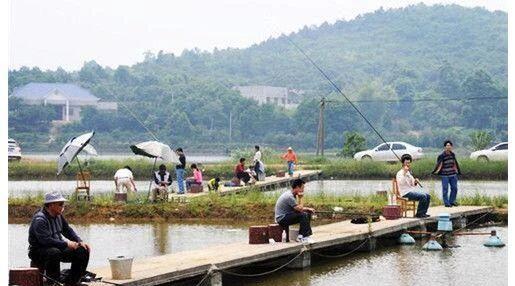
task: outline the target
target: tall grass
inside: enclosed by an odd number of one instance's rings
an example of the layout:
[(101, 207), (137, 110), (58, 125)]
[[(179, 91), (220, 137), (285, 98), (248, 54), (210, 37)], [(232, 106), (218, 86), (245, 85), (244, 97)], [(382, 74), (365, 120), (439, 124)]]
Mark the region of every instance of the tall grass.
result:
[[(299, 169), (319, 169), (323, 171), (323, 178), (330, 179), (388, 179), (393, 177), (400, 168), (400, 163), (371, 162), (357, 161), (349, 159), (329, 159), (325, 157), (307, 156), (300, 158)], [(32, 162), (22, 161), (20, 162), (9, 162), (9, 179), (14, 180), (73, 180), (75, 175), (78, 171), (78, 165), (74, 162), (57, 178), (56, 173), (56, 162)], [(126, 159), (124, 160), (93, 160), (86, 166), (82, 168), (91, 172), (94, 179), (111, 180), (116, 170), (126, 165), (132, 166), (136, 180), (146, 180), (151, 176), (152, 162), (144, 159)], [(466, 158), (459, 158), (460, 166), (462, 172), (461, 179), (482, 180), (508, 180), (508, 165), (507, 161), (482, 163)], [(226, 180), (232, 178), (235, 162), (220, 162), (222, 163), (204, 164), (201, 167), (206, 178), (219, 177)], [(430, 178), (436, 160), (427, 158), (412, 163), (413, 174), (417, 177), (424, 179)], [(286, 165), (279, 159), (275, 160), (265, 161), (267, 175), (273, 174), (279, 170), (285, 170)], [(173, 173), (174, 166), (168, 164), (168, 168)]]

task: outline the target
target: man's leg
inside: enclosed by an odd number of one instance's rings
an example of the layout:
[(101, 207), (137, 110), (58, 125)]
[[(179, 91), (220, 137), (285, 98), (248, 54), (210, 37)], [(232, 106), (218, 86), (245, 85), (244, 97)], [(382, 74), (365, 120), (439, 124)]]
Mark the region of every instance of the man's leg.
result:
[(441, 177), (442, 181), (442, 195), (443, 201), (445, 206), (450, 206), (449, 198), (448, 193), (449, 177), (445, 176), (443, 176)]
[(59, 280), (60, 275), (60, 271), (61, 251), (57, 248), (52, 247), (50, 248), (46, 248), (34, 250), (35, 257), (32, 257), (32, 259), (38, 261), (38, 263), (42, 263), (46, 271), (46, 275), (52, 279)]
[(179, 191), (177, 192), (180, 194), (184, 194), (184, 183), (183, 181), (184, 169), (176, 169), (177, 181)]
[(288, 214), (278, 223), (283, 226), (287, 226), (299, 223), (300, 224), (299, 229), (299, 234), (303, 236), (303, 237), (307, 237), (311, 235), (312, 231), (310, 225), (311, 215), (307, 213), (303, 212), (302, 213), (296, 212), (294, 213)]
[(455, 175), (449, 177), (449, 182), (451, 190), (450, 195), (449, 202), (451, 205), (456, 203), (457, 194), (458, 190), (457, 185), (457, 175)]
[(71, 262), (71, 268), (70, 275), (67, 277), (65, 282), (71, 284), (78, 283), (81, 277), (85, 274), (89, 260), (89, 253), (84, 247), (80, 247), (74, 250), (70, 249), (66, 249), (66, 250), (62, 252), (62, 262)]
[(418, 201), (419, 203), (418, 204), (416, 216), (420, 216), (425, 215), (429, 206), (428, 194), (417, 192), (409, 192), (402, 197), (404, 197), (409, 199), (410, 200)]

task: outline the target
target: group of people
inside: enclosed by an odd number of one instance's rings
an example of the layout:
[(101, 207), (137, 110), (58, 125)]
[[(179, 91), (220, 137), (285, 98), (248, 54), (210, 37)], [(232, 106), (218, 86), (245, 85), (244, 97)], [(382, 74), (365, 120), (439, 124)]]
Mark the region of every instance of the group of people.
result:
[[(176, 164), (175, 169), (178, 188), (177, 193), (179, 194), (183, 194), (193, 186), (198, 185), (202, 186), (203, 182), (202, 172), (196, 164), (191, 164), (190, 166), (193, 176), (185, 178), (186, 158), (182, 148), (177, 148), (175, 151), (179, 159), (179, 164)], [(167, 196), (170, 187), (172, 183), (172, 176), (168, 171), (165, 164), (161, 164), (158, 169), (158, 170), (153, 173), (151, 201), (154, 201), (158, 198), (163, 198)], [(135, 185), (133, 172), (130, 166), (125, 166), (115, 172), (114, 181), (116, 189), (116, 192), (120, 193), (125, 192), (137, 192), (136, 183)], [(221, 180), (210, 182), (208, 186), (212, 187)]]
[[(278, 224), (284, 227), (294, 224), (299, 224), (299, 234), (295, 241), (302, 242), (312, 242), (311, 236), (312, 232), (310, 224), (312, 215), (316, 210), (304, 206), (302, 200), (304, 193), (304, 188), (305, 182), (300, 179), (294, 179), (291, 185), (291, 190), (284, 192), (278, 199), (275, 206), (275, 219)], [(444, 151), (437, 158), (436, 164), (432, 174), (440, 176), (442, 184), (442, 196), (445, 207), (454, 207), (459, 205), (456, 202), (458, 189), (457, 186), (458, 176), (461, 172), (456, 156), (452, 151), (453, 145), (449, 139), (444, 142)], [(417, 211), (415, 215), (418, 218), (425, 218), (431, 216), (427, 212), (430, 204), (431, 196), (423, 190), (419, 179), (414, 177), (411, 172), (411, 167), (412, 159), (410, 155), (402, 155), (401, 160), (402, 168), (396, 173), (396, 180), (400, 195), (409, 200), (418, 201)], [(449, 185), (451, 190), (449, 195)]]
[[(81, 277), (85, 275), (91, 252), (91, 247), (81, 239), (77, 233), (73, 230), (63, 216), (64, 205), (67, 200), (58, 192), (52, 192), (45, 195), (44, 206), (34, 214), (29, 230), (29, 257), (36, 266), (45, 269), (47, 277), (57, 281), (60, 277), (60, 262), (71, 262), (71, 268), (65, 280), (65, 286), (79, 285)], [(300, 242), (312, 242), (311, 218), (316, 209), (304, 206), (303, 201), (305, 182), (301, 179), (293, 179), (291, 186), (291, 190), (284, 192), (278, 199), (275, 206), (275, 219), (277, 223), (284, 227), (294, 224), (300, 224), (299, 233), (296, 240)], [(444, 150), (438, 157), (433, 173), (441, 176), (443, 200), (446, 207), (457, 206), (456, 200), (457, 194), (457, 177), (461, 172), (455, 155), (452, 151), (453, 145), (451, 141), (445, 141)], [(401, 156), (402, 168), (397, 173), (396, 178), (401, 196), (413, 200), (419, 201), (416, 217), (422, 218), (430, 216), (427, 213), (431, 198), (428, 194), (417, 189), (420, 185), (420, 181), (412, 175), (411, 170), (412, 157), (408, 156)], [(126, 166), (115, 173), (115, 183), (118, 192), (123, 188), (132, 191), (137, 191), (130, 167)], [(154, 174), (154, 182), (157, 190), (155, 195), (169, 186), (172, 181), (171, 177), (164, 164)], [(176, 167), (177, 179), (183, 180), (186, 161), (184, 154), (179, 147), (178, 151), (180, 162)], [(191, 164), (194, 174), (192, 178), (186, 180), (187, 184), (191, 185), (202, 181), (202, 175), (196, 164)], [(297, 159), (288, 149), (289, 153), (284, 156), (292, 170)], [(256, 146), (256, 154), (253, 161), (259, 164), (258, 168), (261, 172), (261, 155), (259, 151), (259, 146)], [(213, 188), (218, 188), (220, 181), (217, 177), (208, 182)], [(243, 157), (237, 171), (245, 170)], [(179, 193), (184, 193), (184, 187), (179, 184)], [(451, 190), (450, 195), (448, 193), (449, 185)]]

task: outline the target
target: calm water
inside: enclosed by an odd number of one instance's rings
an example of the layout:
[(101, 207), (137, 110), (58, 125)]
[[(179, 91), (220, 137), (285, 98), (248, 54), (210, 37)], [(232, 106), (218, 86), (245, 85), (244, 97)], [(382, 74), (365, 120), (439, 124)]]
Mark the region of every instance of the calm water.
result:
[[(213, 163), (225, 161), (230, 159), (230, 157), (222, 155), (192, 155), (186, 154), (188, 162), (207, 163)], [(109, 160), (141, 159), (145, 157), (137, 156), (133, 154), (121, 154), (100, 154), (97, 156), (79, 155), (81, 159)], [(27, 159), (47, 161), (57, 161), (58, 153), (24, 153), (23, 158)], [(154, 159), (149, 159), (150, 162)]]
[[(188, 225), (164, 223), (156, 223), (152, 224), (100, 224), (76, 225), (72, 226), (83, 240), (89, 243), (93, 250), (90, 260), (90, 267), (108, 265), (107, 258), (120, 255), (132, 256), (136, 258), (160, 255), (169, 253), (173, 253), (181, 251), (199, 249), (214, 245), (233, 242), (247, 239), (247, 229), (242, 227), (211, 225)], [(28, 224), (9, 224), (8, 228), (9, 252), (9, 267), (28, 266), (30, 262), (27, 256), (28, 240)]]
[[(284, 270), (263, 278), (245, 279), (240, 278), (236, 280), (229, 278), (225, 285), (273, 285), (277, 286), (298, 285), (314, 286), (351, 285), (432, 285), (453, 285), (458, 286), (481, 285), (507, 285), (507, 271), (508, 247), (500, 248), (489, 248), (482, 246), (487, 236), (459, 236), (453, 241), (462, 247), (449, 249), (439, 252), (427, 252), (420, 250), (424, 241), (420, 241), (414, 246), (394, 246), (383, 248), (371, 253), (357, 253), (344, 258), (319, 260), (314, 258), (311, 268), (303, 271)], [(74, 226), (83, 239), (91, 244), (93, 249), (90, 266), (94, 267), (108, 264), (107, 257), (118, 255), (130, 255), (136, 257), (144, 257), (202, 248), (211, 245), (247, 240), (247, 229), (225, 226), (162, 224), (126, 224), (122, 225), (104, 224), (78, 225)], [(8, 228), (9, 232), (9, 267), (25, 266), (29, 263), (26, 253), (28, 224), (10, 224)], [(488, 231), (496, 229), (503, 242), (508, 243), (507, 227), (498, 227), (492, 228), (480, 228), (473, 231)]]
[[(321, 180), (309, 182), (306, 186), (307, 195), (314, 194), (322, 191), (328, 194), (372, 194), (376, 192), (391, 189), (391, 181), (387, 180)], [(59, 191), (65, 194), (72, 194), (76, 185), (76, 181), (8, 181), (8, 188), (9, 196), (16, 197), (27, 195), (34, 195), (51, 191)], [(508, 185), (507, 181), (459, 181), (458, 186), (460, 195), (467, 196), (471, 196), (477, 193), (482, 195), (493, 196), (508, 195)], [(91, 190), (92, 194), (114, 192), (114, 181), (91, 181)], [(424, 181), (423, 183), (425, 188), (430, 191), (435, 190), (438, 195), (441, 196), (441, 185), (440, 181)], [(148, 191), (149, 181), (137, 181), (136, 184), (139, 191)], [(176, 181), (172, 187), (177, 189)]]

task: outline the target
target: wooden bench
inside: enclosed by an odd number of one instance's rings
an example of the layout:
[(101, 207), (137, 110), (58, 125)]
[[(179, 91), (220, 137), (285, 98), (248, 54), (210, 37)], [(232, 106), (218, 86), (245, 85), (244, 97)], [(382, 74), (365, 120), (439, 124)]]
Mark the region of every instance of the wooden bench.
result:
[(416, 201), (413, 201), (403, 197), (400, 194), (397, 182), (395, 178), (393, 178), (392, 181), (392, 191), (396, 198), (397, 204), (401, 206), (401, 210), (404, 214), (404, 217), (407, 217), (408, 210), (413, 212), (413, 217), (415, 217), (416, 211)]

